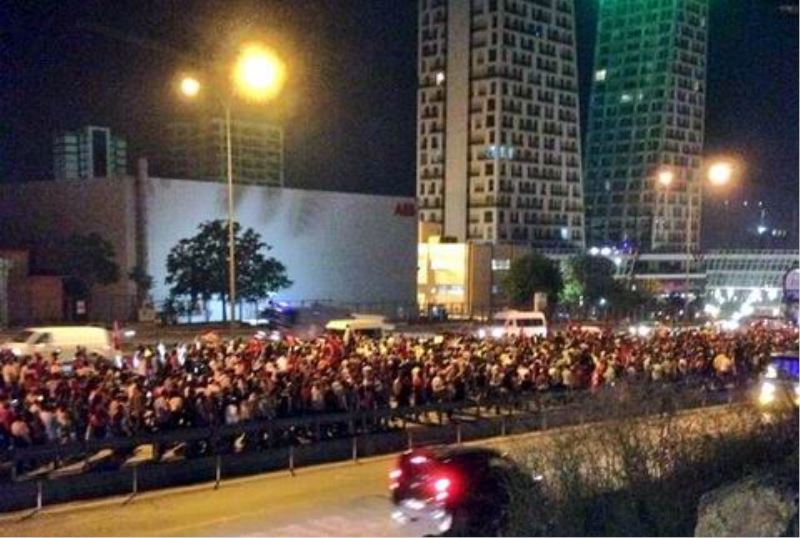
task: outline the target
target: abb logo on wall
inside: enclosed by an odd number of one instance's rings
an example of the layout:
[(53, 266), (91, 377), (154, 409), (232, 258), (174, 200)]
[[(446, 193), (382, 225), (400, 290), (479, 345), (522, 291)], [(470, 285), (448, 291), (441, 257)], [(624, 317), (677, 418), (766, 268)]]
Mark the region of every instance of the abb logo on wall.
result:
[(416, 216), (416, 204), (413, 202), (399, 202), (395, 208), (394, 214), (399, 216), (408, 217), (412, 217)]

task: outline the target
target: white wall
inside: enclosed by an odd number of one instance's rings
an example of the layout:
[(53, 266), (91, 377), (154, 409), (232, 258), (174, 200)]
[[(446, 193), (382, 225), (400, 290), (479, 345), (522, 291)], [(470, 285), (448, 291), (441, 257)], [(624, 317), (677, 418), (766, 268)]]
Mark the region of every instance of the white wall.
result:
[[(244, 227), (253, 227), (273, 249), (270, 254), (285, 264), (293, 286), (278, 293), (278, 299), (290, 301), (326, 299), (342, 302), (383, 302), (414, 303), (416, 287), (416, 219), (394, 214), (397, 204), (413, 202), (413, 198), (380, 196), (253, 186), (238, 186), (235, 195), (236, 220)], [(169, 251), (180, 239), (193, 236), (202, 221), (227, 218), (227, 186), (221, 183), (155, 178), (147, 178), (145, 211), (149, 272), (155, 279), (154, 297), (158, 302), (167, 296), (168, 288), (164, 282), (166, 259)], [(218, 305), (212, 309), (218, 314)]]

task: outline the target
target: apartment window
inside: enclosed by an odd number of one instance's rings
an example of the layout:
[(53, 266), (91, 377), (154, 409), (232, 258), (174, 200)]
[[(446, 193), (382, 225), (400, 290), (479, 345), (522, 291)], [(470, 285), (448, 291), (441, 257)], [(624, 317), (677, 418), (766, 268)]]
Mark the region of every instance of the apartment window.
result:
[(484, 223), (492, 223), (493, 221), (493, 213), (490, 211), (486, 211), (484, 214)]
[(595, 81), (600, 82), (605, 81), (607, 76), (607, 70), (605, 69), (600, 69), (602, 70), (597, 70), (595, 73)]

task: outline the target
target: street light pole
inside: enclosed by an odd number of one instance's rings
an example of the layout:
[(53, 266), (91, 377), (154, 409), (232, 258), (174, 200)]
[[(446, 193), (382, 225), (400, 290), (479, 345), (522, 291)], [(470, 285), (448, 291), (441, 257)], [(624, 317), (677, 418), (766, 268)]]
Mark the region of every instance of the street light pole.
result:
[(236, 287), (235, 240), (234, 217), (234, 193), (233, 176), (232, 153), (231, 126), (231, 114), (229, 101), (223, 100), (223, 105), (225, 112), (226, 145), (227, 161), (228, 210), (229, 272), (229, 289), (230, 311), (230, 322), (232, 328), (235, 323)]
[[(242, 47), (241, 53), (235, 65), (234, 76), (236, 91), (253, 100), (267, 99), (276, 93), (282, 85), (284, 76), (283, 64), (277, 56), (268, 49), (255, 43), (251, 43)], [(229, 277), (230, 323), (232, 329), (236, 319), (236, 269), (233, 168), (231, 126), (231, 103), (234, 93), (219, 93), (212, 90), (211, 94), (215, 94), (224, 110), (225, 121), (226, 170), (228, 206), (228, 263)], [(180, 83), (180, 91), (189, 98), (195, 98), (202, 88), (200, 82), (192, 76), (185, 76)]]

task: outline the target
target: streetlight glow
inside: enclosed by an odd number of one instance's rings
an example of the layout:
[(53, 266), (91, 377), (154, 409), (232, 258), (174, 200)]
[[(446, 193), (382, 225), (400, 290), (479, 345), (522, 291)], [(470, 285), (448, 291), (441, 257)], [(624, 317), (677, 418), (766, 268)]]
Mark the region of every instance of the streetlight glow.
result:
[(192, 77), (188, 76), (182, 79), (180, 83), (180, 89), (181, 93), (187, 97), (192, 98), (197, 96), (200, 90), (200, 84), (198, 80)]
[(279, 92), (283, 84), (285, 76), (285, 71), (283, 63), (272, 51), (258, 44), (249, 44), (244, 46), (234, 68), (234, 83), (236, 90), (245, 97), (254, 100), (265, 100), (271, 98)]
[(659, 184), (664, 187), (667, 187), (671, 185), (674, 179), (674, 174), (671, 170), (665, 169), (661, 169), (658, 173), (657, 179)]
[(711, 184), (718, 186), (726, 185), (731, 179), (733, 175), (733, 166), (728, 162), (721, 161), (712, 164), (708, 170), (708, 178)]

